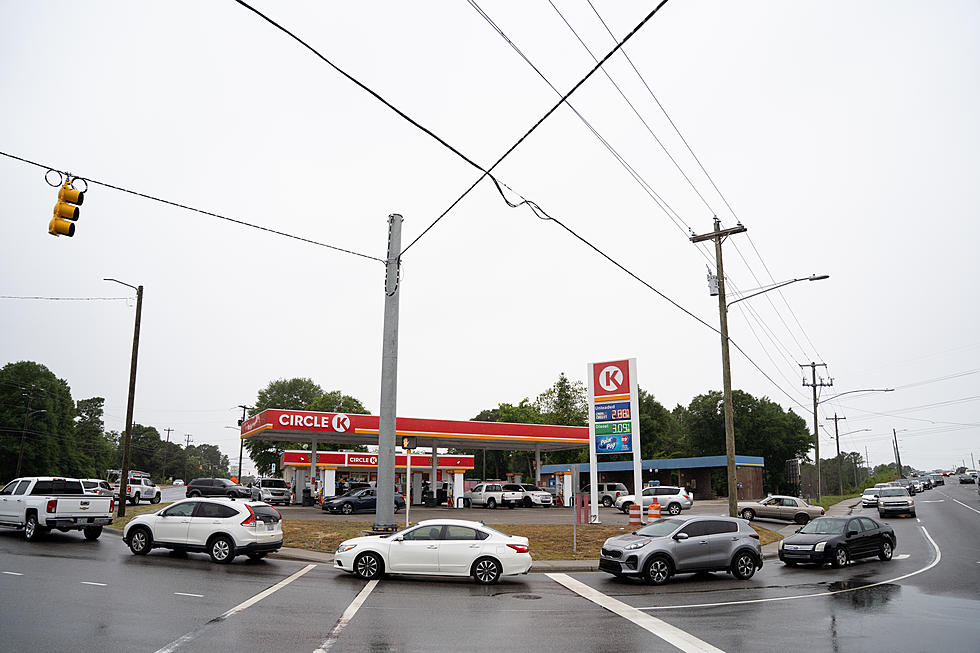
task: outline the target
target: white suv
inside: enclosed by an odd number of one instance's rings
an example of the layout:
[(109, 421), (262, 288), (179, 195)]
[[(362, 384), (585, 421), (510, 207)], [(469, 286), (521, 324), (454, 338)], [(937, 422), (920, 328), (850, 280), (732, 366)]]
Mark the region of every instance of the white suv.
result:
[(146, 555), (153, 547), (208, 553), (214, 562), (229, 563), (238, 555), (244, 554), (255, 561), (282, 547), (283, 537), (280, 512), (266, 503), (217, 498), (192, 498), (177, 502), (155, 513), (136, 516), (128, 523), (123, 532), (123, 539), (135, 555)]
[[(656, 486), (643, 489), (642, 496), (642, 506), (645, 511), (656, 497), (663, 513), (676, 517), (682, 510), (689, 509), (693, 506), (693, 499), (686, 487), (670, 486)], [(633, 495), (626, 495), (618, 498), (615, 502), (615, 507), (628, 515), (630, 505), (636, 502)]]

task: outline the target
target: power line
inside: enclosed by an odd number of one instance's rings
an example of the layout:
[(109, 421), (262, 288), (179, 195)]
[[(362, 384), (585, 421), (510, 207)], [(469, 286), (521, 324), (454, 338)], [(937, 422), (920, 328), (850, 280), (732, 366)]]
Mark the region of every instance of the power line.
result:
[(64, 301), (107, 301), (130, 300), (133, 297), (59, 297), (37, 296), (12, 296), (0, 295), (0, 299), (33, 300)]
[[(87, 182), (146, 199), (216, 218), (240, 225), (340, 252), (384, 263), (383, 259), (285, 232), (201, 209), (137, 191), (114, 185), (110, 183), (86, 177), (77, 177)], [(48, 170), (58, 170), (55, 166), (46, 165), (5, 152), (0, 151), (0, 155)]]

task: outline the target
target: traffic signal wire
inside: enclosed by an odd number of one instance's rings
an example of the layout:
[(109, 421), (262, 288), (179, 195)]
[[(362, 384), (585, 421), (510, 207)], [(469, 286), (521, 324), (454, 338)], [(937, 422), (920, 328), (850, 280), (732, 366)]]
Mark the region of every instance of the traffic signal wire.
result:
[[(175, 207), (205, 215), (247, 227), (340, 252), (380, 262), (387, 263), (384, 259), (326, 243), (237, 219), (176, 202), (119, 186), (103, 181), (75, 175), (78, 179), (114, 190)], [(58, 171), (55, 167), (43, 164), (14, 155), (0, 150), (0, 155), (48, 170)]]

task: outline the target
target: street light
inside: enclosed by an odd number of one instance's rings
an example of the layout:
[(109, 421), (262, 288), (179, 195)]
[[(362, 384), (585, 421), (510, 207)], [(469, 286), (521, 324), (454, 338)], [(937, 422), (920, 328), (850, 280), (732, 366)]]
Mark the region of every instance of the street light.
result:
[[(817, 406), (822, 403), (833, 400), (837, 398), (848, 394), (868, 392), (891, 392), (895, 389), (861, 389), (842, 392), (820, 400), (816, 400), (816, 385), (814, 385), (814, 423), (817, 424)], [(827, 418), (828, 420), (832, 419), (835, 424), (835, 433), (837, 452), (838, 473), (839, 481), (839, 490), (840, 496), (843, 496), (840, 451), (838, 429), (838, 420), (847, 418), (839, 417), (835, 414), (833, 418)], [(821, 465), (819, 453), (819, 439), (815, 433), (815, 450), (817, 481), (817, 500), (819, 503), (821, 492)]]
[(14, 477), (16, 478), (20, 476), (27, 427), (28, 425), (30, 416), (35, 414), (46, 413), (46, 409), (37, 409), (32, 411), (28, 410), (25, 414), (25, 420), (22, 429), (22, 434), (16, 470)]
[(123, 457), (120, 473), (120, 498), (118, 515), (121, 517), (125, 516), (126, 493), (125, 486), (128, 481), (130, 458), (130, 449), (137, 366), (139, 338), (140, 331), (143, 285), (136, 286), (111, 278), (104, 278), (103, 280), (118, 283), (133, 289), (137, 291), (137, 300), (131, 361), (129, 387)]
[(729, 499), (729, 513), (732, 518), (738, 515), (737, 500), (737, 485), (735, 455), (734, 425), (727, 314), (729, 308), (732, 304), (799, 281), (815, 281), (827, 279), (830, 275), (813, 275), (809, 277), (793, 279), (778, 283), (726, 304), (724, 276), (723, 268), (720, 264), (721, 250), (720, 239), (716, 243), (716, 253), (718, 257), (718, 284), (723, 370), (725, 426), (726, 432), (727, 480)]

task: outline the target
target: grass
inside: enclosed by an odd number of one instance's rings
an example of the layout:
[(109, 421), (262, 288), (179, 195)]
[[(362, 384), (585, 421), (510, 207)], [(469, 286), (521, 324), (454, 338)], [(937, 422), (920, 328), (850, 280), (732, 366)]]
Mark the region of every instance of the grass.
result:
[[(576, 530), (576, 550), (572, 551), (572, 525), (487, 524), (493, 528), (512, 535), (527, 537), (530, 541), (532, 557), (537, 560), (591, 560), (596, 558), (599, 549), (607, 538), (629, 532), (629, 527), (606, 525), (580, 525)], [(372, 522), (330, 522), (303, 520), (286, 520), (284, 524), (284, 546), (333, 553), (341, 541), (361, 535), (361, 531), (371, 528)], [(763, 545), (779, 540), (782, 536), (775, 532), (753, 524), (753, 528), (758, 532)]]
[(821, 496), (821, 500), (819, 502), (807, 501), (812, 505), (818, 505), (822, 507), (826, 510), (837, 503), (850, 499), (858, 498), (862, 496), (862, 492), (857, 491), (855, 492), (846, 494), (842, 496), (838, 495), (825, 495)]
[(134, 517), (143, 514), (157, 511), (169, 505), (169, 503), (149, 504), (141, 504), (133, 506), (127, 504), (125, 517), (120, 517), (116, 516), (113, 521), (108, 527), (122, 530), (129, 521)]

